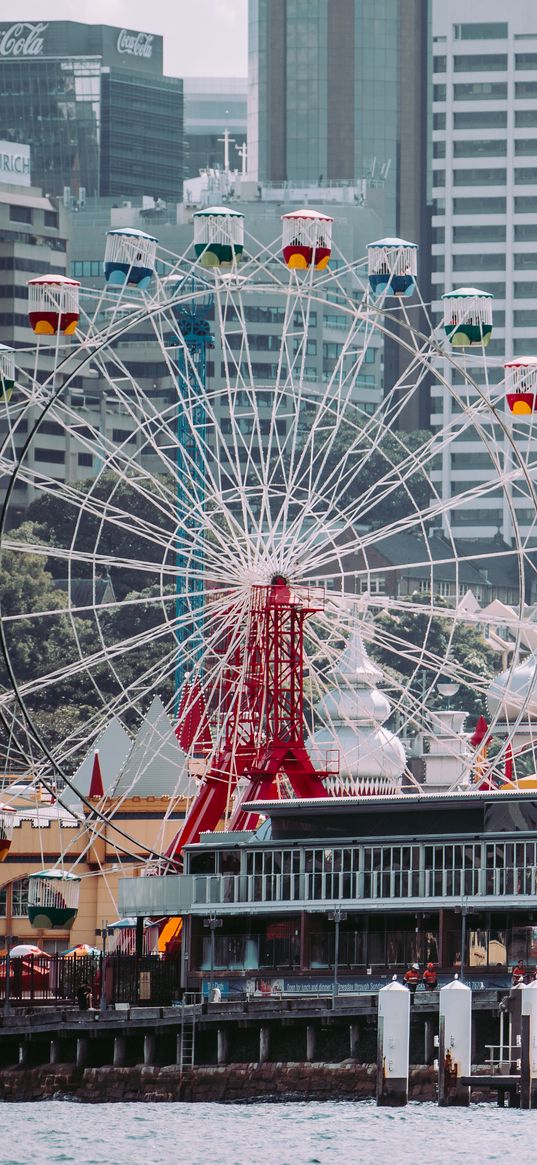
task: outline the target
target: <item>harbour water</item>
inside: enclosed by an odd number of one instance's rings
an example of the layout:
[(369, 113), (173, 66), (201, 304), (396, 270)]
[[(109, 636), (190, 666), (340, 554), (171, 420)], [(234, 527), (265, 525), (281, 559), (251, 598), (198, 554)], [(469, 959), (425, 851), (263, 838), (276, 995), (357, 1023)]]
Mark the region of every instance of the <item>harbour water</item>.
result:
[(515, 1160), (533, 1161), (537, 1114), (487, 1105), (441, 1110), (429, 1103), (413, 1103), (401, 1110), (377, 1109), (373, 1102), (258, 1104), (221, 1106), (209, 1104), (117, 1104), (87, 1105), (58, 1101), (23, 1104), (6, 1104), (0, 1107), (0, 1165), (69, 1165), (132, 1165), (138, 1161), (148, 1165), (304, 1165), (377, 1165), (380, 1160), (392, 1165), (451, 1165), (464, 1160), (476, 1165)]

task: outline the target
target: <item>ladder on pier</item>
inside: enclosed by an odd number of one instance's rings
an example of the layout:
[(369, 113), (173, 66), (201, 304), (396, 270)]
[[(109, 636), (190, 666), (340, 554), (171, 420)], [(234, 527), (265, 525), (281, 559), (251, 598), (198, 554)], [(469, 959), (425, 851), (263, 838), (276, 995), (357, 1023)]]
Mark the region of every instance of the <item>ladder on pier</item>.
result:
[(193, 1067), (195, 1062), (196, 1009), (195, 1005), (186, 1005), (183, 1001), (182, 1008), (180, 1034), (179, 1065), (181, 1073)]

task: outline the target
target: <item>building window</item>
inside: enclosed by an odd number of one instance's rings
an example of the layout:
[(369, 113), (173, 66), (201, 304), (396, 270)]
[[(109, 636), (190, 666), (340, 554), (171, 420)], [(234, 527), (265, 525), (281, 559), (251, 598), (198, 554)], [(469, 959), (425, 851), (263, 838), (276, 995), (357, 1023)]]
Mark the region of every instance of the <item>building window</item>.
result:
[(494, 71), (505, 71), (507, 68), (507, 54), (469, 54), (454, 57), (454, 71), (459, 72)]
[(480, 198), (455, 198), (453, 202), (453, 214), (457, 215), (480, 214), (478, 215), (495, 214), (504, 214), (506, 211), (506, 200), (504, 197), (490, 198)]
[(65, 454), (63, 450), (51, 448), (43, 448), (35, 447), (35, 457), (37, 461), (48, 463), (63, 464), (65, 461)]
[(438, 188), (445, 187), (445, 169), (439, 169), (437, 170), (433, 170), (433, 187)]
[(513, 325), (515, 328), (520, 327), (530, 327), (534, 329), (537, 327), (537, 310), (527, 309), (522, 309), (520, 310), (515, 310), (513, 314)]
[(514, 266), (515, 270), (533, 269), (537, 268), (537, 252), (533, 253), (522, 252), (524, 253), (515, 253), (514, 258)]
[(446, 101), (446, 84), (439, 84), (433, 86), (433, 101)]
[(91, 468), (93, 465), (93, 456), (89, 453), (84, 452), (78, 454), (78, 465), (82, 467), (87, 467)]
[(32, 207), (14, 205), (9, 205), (9, 216), (11, 221), (21, 223), (32, 223)]
[(526, 98), (537, 98), (537, 81), (515, 82), (515, 98), (521, 99)]
[(12, 883), (11, 889), (12, 893), (12, 913), (13, 917), (23, 917), (27, 915), (28, 907), (28, 890), (29, 882), (27, 876)]
[(493, 242), (505, 242), (506, 238), (506, 229), (505, 225), (493, 224), (477, 224), (469, 226), (457, 226), (453, 228), (453, 243)]
[(458, 83), (454, 84), (454, 100), (480, 100), (505, 100), (507, 97), (507, 83), (500, 82), (496, 83), (479, 83)]
[(386, 581), (384, 575), (379, 575), (372, 577), (360, 578), (360, 593), (363, 594), (367, 592), (373, 595), (376, 594), (386, 594)]
[(515, 155), (521, 156), (522, 155), (537, 155), (537, 138), (535, 139), (515, 139)]
[(515, 110), (515, 128), (528, 127), (537, 127), (537, 109), (524, 110)]
[(441, 579), (435, 587), (435, 590), (438, 595), (442, 597), (450, 597), (450, 582)]
[(537, 299), (537, 281), (528, 281), (524, 282), (514, 282), (514, 298), (530, 299), (532, 300)]
[(441, 56), (433, 56), (433, 72), (438, 73), (446, 73), (447, 59), (445, 55)]
[(51, 228), (58, 228), (59, 224), (59, 217), (57, 211), (49, 211), (45, 210), (44, 215), (44, 226)]
[(488, 111), (471, 110), (458, 113), (454, 113), (453, 123), (455, 129), (496, 128), (506, 128), (507, 124), (507, 112), (502, 110)]
[(442, 140), (433, 142), (433, 157), (443, 159), (446, 155), (446, 144), (444, 140)]
[(477, 169), (470, 168), (466, 169), (457, 169), (453, 171), (454, 183), (455, 186), (471, 186), (473, 185), (482, 187), (487, 185), (502, 186), (506, 184), (506, 172), (505, 168), (496, 169), (488, 168)]
[[(455, 254), (453, 257), (453, 271), (470, 270), (503, 270), (505, 267), (505, 253), (470, 253), (468, 254)], [(534, 257), (537, 266), (537, 253)]]
[(455, 158), (497, 156), (506, 156), (507, 150), (507, 141), (494, 139), (492, 140), (455, 140), (453, 144), (453, 152)]
[(432, 244), (441, 244), (445, 242), (445, 227), (432, 227)]
[(537, 213), (537, 196), (519, 196), (514, 198), (514, 209), (516, 214), (532, 214)]
[(136, 435), (131, 431), (117, 428), (112, 430), (112, 439), (115, 443), (130, 442), (135, 441)]
[(433, 129), (435, 130), (442, 131), (446, 129), (446, 116), (445, 111), (441, 113), (435, 113), (433, 116)]
[(516, 70), (537, 69), (537, 53), (517, 53), (515, 56), (515, 66)]
[(508, 24), (505, 22), (493, 22), (483, 23), (458, 23), (453, 25), (454, 39), (461, 40), (476, 40), (507, 39), (508, 33)]
[(523, 242), (528, 241), (533, 242), (537, 241), (537, 222), (533, 222), (528, 224), (516, 224), (514, 228), (514, 238), (515, 242)]

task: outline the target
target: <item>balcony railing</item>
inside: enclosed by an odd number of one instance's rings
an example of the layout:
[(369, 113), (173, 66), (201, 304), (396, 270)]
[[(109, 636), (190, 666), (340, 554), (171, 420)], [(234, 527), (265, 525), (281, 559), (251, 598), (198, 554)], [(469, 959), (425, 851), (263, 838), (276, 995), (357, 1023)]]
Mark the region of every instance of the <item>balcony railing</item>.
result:
[(205, 908), (237, 909), (295, 904), (299, 907), (318, 906), (330, 901), (359, 905), (382, 902), (402, 905), (406, 901), (416, 904), (421, 901), (428, 907), (453, 900), (453, 905), (460, 904), (461, 899), (496, 901), (534, 898), (537, 893), (537, 870), (533, 865), (490, 869), (475, 866), (466, 869), (362, 870), (351, 872), (305, 872), (261, 874), (207, 875), (178, 875), (159, 878), (124, 880), (120, 883), (120, 910), (127, 915), (159, 915), (190, 913), (202, 913)]

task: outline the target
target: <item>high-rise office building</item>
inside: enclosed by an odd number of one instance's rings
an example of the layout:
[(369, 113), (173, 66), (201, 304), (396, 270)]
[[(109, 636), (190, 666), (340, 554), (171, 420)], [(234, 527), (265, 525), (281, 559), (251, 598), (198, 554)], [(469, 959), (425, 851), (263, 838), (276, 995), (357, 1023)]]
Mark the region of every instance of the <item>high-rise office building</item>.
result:
[(67, 187), (76, 199), (100, 195), (120, 198), (147, 194), (175, 200), (181, 197), (183, 174), (183, 98), (182, 81), (162, 75), (162, 36), (102, 25), (91, 25), (70, 21), (0, 23), (0, 138), (28, 143), (32, 150), (32, 180), (50, 194), (62, 195)]
[[(330, 185), (364, 179), (384, 187), (384, 234), (404, 237), (420, 245), (420, 281), (424, 298), (428, 299), (430, 282), (429, 176), (430, 0), (249, 0), (248, 168), (251, 177), (261, 183)], [(407, 360), (396, 342), (386, 344), (385, 376), (391, 384), (401, 375)], [(428, 423), (428, 396), (426, 386), (405, 415), (404, 427), (417, 428)]]
[[(472, 375), (492, 386), (503, 377), (503, 362), (519, 356), (537, 354), (535, 338), (537, 278), (537, 11), (532, 0), (520, 0), (508, 9), (500, 0), (474, 0), (470, 13), (464, 0), (434, 0), (433, 15), (434, 48), (433, 279), (435, 299), (445, 291), (463, 285), (477, 287), (494, 295), (494, 336), (486, 351), (489, 368), (472, 368)], [(514, 536), (510, 497), (493, 482), (495, 470), (479, 444), (458, 440), (444, 450), (438, 479), (443, 497), (449, 497), (477, 482), (491, 480), (490, 492), (476, 503), (450, 511), (454, 536), (471, 538), (501, 536), (509, 542)], [(534, 540), (535, 511), (530, 499), (519, 490), (512, 500), (522, 534)], [(432, 420), (439, 428), (451, 422), (451, 395), (437, 388), (433, 394)], [(508, 468), (509, 440), (497, 425), (496, 442)]]

